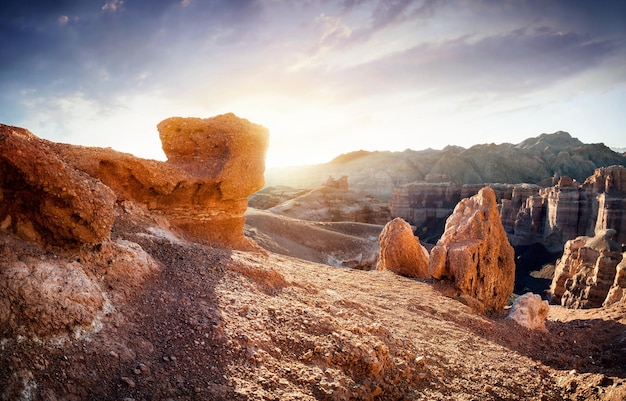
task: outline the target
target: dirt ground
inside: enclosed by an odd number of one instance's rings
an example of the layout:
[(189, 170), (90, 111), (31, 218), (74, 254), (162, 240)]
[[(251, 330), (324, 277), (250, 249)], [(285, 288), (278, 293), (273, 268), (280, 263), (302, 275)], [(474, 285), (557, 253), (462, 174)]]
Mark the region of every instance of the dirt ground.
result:
[[(333, 267), (264, 251), (243, 252), (197, 244), (147, 230), (148, 221), (117, 220), (112, 236), (135, 242), (159, 262), (162, 268), (125, 302), (114, 302), (98, 330), (76, 337), (69, 336), (53, 339), (5, 338), (0, 341), (0, 398), (6, 400), (416, 400), (626, 400), (626, 306), (618, 305), (606, 310), (567, 310), (552, 305), (545, 331), (529, 331), (506, 319), (506, 311), (489, 317), (476, 314), (447, 282), (410, 279), (389, 273)], [(282, 234), (297, 233), (298, 226), (290, 223)]]

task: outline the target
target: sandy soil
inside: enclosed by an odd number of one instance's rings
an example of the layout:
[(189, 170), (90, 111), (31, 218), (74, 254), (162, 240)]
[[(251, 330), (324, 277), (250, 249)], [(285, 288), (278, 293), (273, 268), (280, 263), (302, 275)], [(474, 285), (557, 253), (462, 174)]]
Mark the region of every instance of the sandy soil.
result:
[[(546, 332), (527, 330), (504, 318), (505, 312), (492, 316), (478, 316), (446, 282), (407, 279), (388, 272), (366, 271), (327, 266), (269, 252), (241, 252), (195, 244), (147, 230), (147, 222), (118, 220), (112, 236), (138, 243), (161, 264), (161, 271), (149, 279), (126, 303), (118, 302), (102, 320), (102, 329), (81, 337), (39, 341), (23, 338), (0, 341), (0, 395), (2, 399), (65, 400), (310, 400), (626, 400), (626, 308), (622, 304), (607, 310), (567, 310), (552, 306)], [(304, 235), (292, 220), (281, 229), (280, 235)]]

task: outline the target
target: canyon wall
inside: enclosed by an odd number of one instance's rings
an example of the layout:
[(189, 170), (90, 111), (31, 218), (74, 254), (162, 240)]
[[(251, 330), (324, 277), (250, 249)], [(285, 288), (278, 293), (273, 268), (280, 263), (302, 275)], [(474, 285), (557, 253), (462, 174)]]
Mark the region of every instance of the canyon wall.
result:
[[(595, 232), (607, 229), (616, 230), (615, 241), (626, 244), (626, 169), (622, 166), (611, 166), (597, 169), (582, 184), (568, 177), (560, 177), (553, 186), (545, 187), (529, 184), (487, 184), (495, 192), (503, 225), (513, 245), (540, 243), (553, 250), (561, 249), (566, 241), (582, 235), (593, 236)], [(445, 220), (459, 201), (478, 192), (480, 186), (472, 184), (440, 183), (419, 182), (404, 185), (395, 189), (389, 203), (392, 216), (402, 218), (417, 227), (417, 234), (424, 240), (431, 240), (441, 235)]]

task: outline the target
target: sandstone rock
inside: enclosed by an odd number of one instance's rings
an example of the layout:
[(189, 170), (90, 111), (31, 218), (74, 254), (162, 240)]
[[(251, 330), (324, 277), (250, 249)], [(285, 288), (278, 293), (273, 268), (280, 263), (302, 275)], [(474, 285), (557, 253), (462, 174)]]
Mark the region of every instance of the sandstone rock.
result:
[(530, 293), (526, 293), (515, 300), (507, 317), (508, 318), (525, 327), (532, 330), (538, 330), (547, 331), (545, 324), (545, 320), (549, 312), (549, 305), (547, 301), (542, 300), (540, 295)]
[(431, 251), (429, 269), (431, 275), (437, 279), (448, 278), (454, 280), (455, 286), (463, 293), (476, 299), (484, 305), (486, 312), (503, 308), (513, 289), (515, 268), (513, 249), (508, 241), (498, 213), (495, 193), (490, 187), (484, 187), (477, 195), (461, 201), (447, 221), (444, 234)]
[(563, 256), (557, 263), (553, 280), (550, 289), (552, 297), (552, 303), (559, 304), (571, 308), (592, 308), (601, 307), (605, 301), (617, 275), (617, 265), (622, 259), (621, 246), (611, 239), (617, 233), (614, 229), (600, 231), (595, 237), (586, 237), (582, 236), (567, 242)]
[(616, 266), (616, 271), (615, 278), (613, 284), (610, 289), (604, 302), (603, 303), (603, 308), (619, 302), (626, 302), (626, 253), (623, 253), (621, 262)]
[(54, 149), (71, 165), (102, 181), (114, 191), (119, 201), (130, 200), (142, 204), (154, 214), (165, 216), (171, 224), (196, 240), (221, 244), (238, 248), (250, 247), (248, 240), (243, 236), (244, 216), (247, 206), (247, 196), (263, 186), (264, 157), (268, 144), (268, 133), (266, 129), (230, 114), (207, 119), (187, 118), (173, 118), (165, 120), (159, 124), (164, 149), (168, 155), (168, 163), (143, 159), (109, 149), (83, 147), (59, 144), (53, 144)]
[(421, 245), (418, 238), (414, 236), (410, 225), (400, 218), (395, 218), (385, 226), (379, 237), (380, 252), (376, 269), (381, 270), (386, 269), (398, 274), (409, 277), (420, 278), (431, 277), (428, 270), (429, 258), (427, 250)]
[[(551, 187), (543, 188), (538, 185), (526, 184), (485, 184), (495, 190), (502, 222), (512, 244), (517, 245), (528, 245), (534, 243), (541, 243), (553, 252), (561, 251), (565, 242), (580, 235), (593, 236), (596, 231), (611, 228), (616, 230), (616, 241), (626, 243), (626, 180), (626, 169), (622, 166), (612, 166), (598, 169), (582, 185), (567, 176), (554, 176), (555, 184)], [(476, 194), (481, 187), (474, 184), (438, 183), (416, 182), (396, 187), (389, 203), (392, 217), (401, 217), (409, 223), (420, 227), (419, 237), (426, 241), (437, 238), (442, 234), (445, 220), (452, 212), (454, 205), (462, 198)]]
[(217, 183), (222, 199), (235, 200), (244, 198), (262, 188), (264, 184), (265, 155), (269, 142), (268, 129), (237, 117), (232, 112), (207, 119), (172, 117), (157, 124), (164, 151), (170, 164), (178, 166), (195, 178)]
[(97, 180), (73, 168), (62, 160), (49, 146), (47, 142), (38, 138), (25, 129), (0, 124), (0, 227), (28, 240), (57, 245), (97, 244), (108, 238), (114, 219), (113, 209), (115, 196), (111, 190)]

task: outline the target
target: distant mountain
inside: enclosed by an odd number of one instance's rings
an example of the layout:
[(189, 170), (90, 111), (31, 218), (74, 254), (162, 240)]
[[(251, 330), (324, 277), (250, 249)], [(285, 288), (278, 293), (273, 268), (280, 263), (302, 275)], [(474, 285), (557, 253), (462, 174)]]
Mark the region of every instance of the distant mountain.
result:
[(518, 144), (479, 144), (466, 149), (458, 146), (448, 146), (441, 150), (429, 149), (418, 151), (408, 149), (402, 152), (376, 151), (372, 152), (361, 150), (340, 155), (328, 163), (315, 165), (269, 169), (266, 173), (266, 186), (283, 185), (299, 188), (315, 188), (321, 185), (331, 176), (337, 177), (348, 176), (350, 188), (360, 192), (374, 195), (384, 200), (390, 197), (394, 187), (415, 181), (436, 182), (454, 182), (460, 184), (503, 183), (527, 183), (551, 185), (553, 176), (568, 176), (580, 181), (593, 174), (596, 168), (619, 164), (626, 165), (626, 155), (615, 152), (603, 144), (585, 144), (568, 133), (560, 131), (552, 134), (542, 134), (537, 137), (527, 139)]

